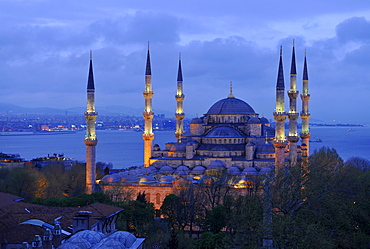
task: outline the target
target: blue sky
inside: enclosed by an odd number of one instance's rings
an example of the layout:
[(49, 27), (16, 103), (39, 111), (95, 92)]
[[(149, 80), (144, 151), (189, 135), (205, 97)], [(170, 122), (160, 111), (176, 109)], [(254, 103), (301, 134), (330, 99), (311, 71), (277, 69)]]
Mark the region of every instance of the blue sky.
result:
[[(292, 41), (295, 40), (296, 50), (298, 90), (301, 92), (303, 53), (307, 50), (311, 118), (330, 122), (370, 123), (370, 2), (366, 0), (346, 1), (342, 0), (328, 1), (267, 0), (263, 1), (239, 0), (227, 1), (169, 1), (127, 1), (123, 0), (101, 1), (46, 1), (0, 0), (0, 102), (29, 107), (43, 107), (64, 108), (84, 106), (86, 102), (86, 91), (89, 50), (93, 50), (97, 111), (99, 106), (120, 105), (139, 108), (143, 107), (144, 76), (147, 42), (150, 40), (154, 94), (153, 107), (155, 113), (165, 110), (175, 112), (176, 105), (175, 101), (178, 54), (182, 53), (185, 100), (184, 110), (187, 117), (204, 114), (212, 104), (228, 95), (230, 81), (232, 81), (234, 95), (250, 104), (256, 112), (271, 119), (274, 110), (275, 92), (279, 54), (279, 46), (283, 46), (285, 85), (289, 87), (289, 75)], [(302, 108), (299, 100), (298, 109)]]

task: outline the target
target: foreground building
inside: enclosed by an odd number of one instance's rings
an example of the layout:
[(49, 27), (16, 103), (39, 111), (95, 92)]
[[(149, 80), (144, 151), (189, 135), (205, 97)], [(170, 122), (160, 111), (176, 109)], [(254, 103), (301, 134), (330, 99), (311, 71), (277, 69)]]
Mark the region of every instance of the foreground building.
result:
[[(163, 149), (157, 143), (152, 147), (154, 136), (152, 132), (152, 118), (154, 114), (152, 108), (153, 91), (152, 86), (149, 49), (147, 56), (144, 97), (145, 101), (145, 110), (143, 114), (145, 121), (143, 138), (144, 142), (144, 166), (104, 177), (99, 184), (103, 191), (113, 195), (125, 192), (134, 195), (145, 191), (148, 201), (153, 202), (158, 209), (165, 197), (185, 182), (189, 183), (200, 184), (204, 183), (204, 179), (216, 171), (223, 171), (233, 176), (231, 185), (239, 190), (253, 185), (253, 177), (266, 175), (274, 166), (280, 168), (294, 165), (299, 161), (308, 157), (309, 145), (309, 137), (308, 120), (310, 116), (308, 109), (308, 78), (306, 58), (304, 64), (303, 77), (302, 112), (303, 128), (300, 136), (303, 140), (302, 144), (298, 145), (299, 135), (298, 137), (297, 120), (299, 116), (297, 109), (297, 101), (298, 93), (296, 83), (295, 51), (293, 46), (291, 69), (290, 86), (288, 93), (290, 105), (288, 113), (285, 109), (285, 90), (282, 59), (282, 50), (280, 54), (276, 90), (276, 103), (274, 115), (275, 130), (265, 117), (261, 117), (249, 104), (235, 96), (231, 84), (229, 93), (227, 97), (218, 101), (210, 107), (206, 114), (201, 117), (194, 118), (191, 122), (189, 131), (184, 132), (183, 123), (184, 116), (183, 103), (185, 96), (183, 92), (183, 78), (180, 57), (178, 70), (176, 99), (177, 105), (175, 116), (177, 121), (175, 134), (176, 142), (167, 143)], [(289, 135), (285, 135), (285, 122), (288, 116), (289, 122)]]

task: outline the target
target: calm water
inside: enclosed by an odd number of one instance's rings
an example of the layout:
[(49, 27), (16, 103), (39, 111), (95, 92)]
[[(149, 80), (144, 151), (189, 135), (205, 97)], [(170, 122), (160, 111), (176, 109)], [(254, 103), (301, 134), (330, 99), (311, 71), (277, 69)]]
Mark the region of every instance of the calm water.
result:
[[(38, 157), (43, 157), (55, 153), (59, 154), (64, 153), (65, 156), (81, 161), (85, 161), (85, 146), (83, 142), (85, 132), (81, 132), (71, 134), (47, 135), (11, 136), (0, 136), (0, 151), (12, 154), (20, 154), (20, 156), (28, 160)], [(97, 134), (99, 140), (97, 148), (97, 161), (111, 163), (117, 168), (124, 168), (137, 165), (142, 165), (143, 155), (143, 141), (141, 132), (127, 131), (117, 131), (99, 130)], [(362, 157), (370, 160), (370, 155), (369, 151), (370, 147), (370, 127), (359, 127), (351, 128), (355, 131), (348, 131), (349, 128), (341, 127), (311, 127), (312, 140), (319, 138), (324, 142), (311, 142), (311, 153), (316, 149), (325, 146), (336, 149), (343, 159), (347, 159), (352, 156)], [(175, 142), (174, 131), (162, 131), (155, 133), (154, 144), (159, 144), (163, 149), (165, 142)]]

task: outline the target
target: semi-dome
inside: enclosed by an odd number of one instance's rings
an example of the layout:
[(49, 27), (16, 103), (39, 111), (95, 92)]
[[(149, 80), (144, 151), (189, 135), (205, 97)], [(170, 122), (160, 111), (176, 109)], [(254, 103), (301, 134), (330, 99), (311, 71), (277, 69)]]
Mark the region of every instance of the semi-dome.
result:
[(239, 167), (237, 166), (232, 166), (228, 168), (227, 171), (230, 175), (231, 174), (235, 175), (240, 174), (241, 171)]
[(167, 184), (171, 184), (174, 180), (175, 179), (171, 176), (165, 175), (166, 176), (162, 176), (159, 181), (161, 182), (159, 183)]
[(179, 165), (181, 166), (178, 166), (174, 173), (174, 174), (178, 174), (184, 172), (189, 173), (190, 171), (190, 170), (187, 166), (183, 165)]
[(259, 145), (256, 150), (256, 153), (275, 153), (275, 149), (273, 145), (269, 143), (265, 144), (267, 143), (260, 145)]
[(211, 106), (207, 113), (209, 115), (230, 114), (255, 114), (255, 112), (251, 106), (242, 100), (235, 98), (226, 98), (217, 102)]
[(261, 123), (264, 124), (268, 124), (269, 122), (267, 118), (263, 117), (261, 118), (260, 119)]
[(209, 132), (206, 136), (207, 137), (241, 137), (242, 135), (236, 130), (230, 127), (226, 126), (223, 126), (215, 128)]
[(175, 143), (171, 146), (170, 151), (176, 152), (174, 151), (179, 151), (183, 152), (186, 151), (186, 145), (183, 143)]
[(257, 169), (255, 167), (249, 166), (250, 167), (246, 167), (243, 171), (242, 173), (248, 175), (257, 175), (258, 173)]
[(206, 168), (200, 165), (196, 166), (192, 169), (192, 170), (190, 174), (195, 175), (204, 174), (205, 170), (206, 170)]
[(159, 173), (162, 174), (172, 174), (174, 170), (171, 166), (165, 165), (163, 166), (159, 169)]
[(209, 164), (208, 169), (225, 169), (226, 167), (225, 163), (220, 160), (215, 160), (213, 161)]
[(251, 117), (248, 121), (248, 124), (261, 124), (261, 123), (260, 119), (259, 119), (255, 117)]

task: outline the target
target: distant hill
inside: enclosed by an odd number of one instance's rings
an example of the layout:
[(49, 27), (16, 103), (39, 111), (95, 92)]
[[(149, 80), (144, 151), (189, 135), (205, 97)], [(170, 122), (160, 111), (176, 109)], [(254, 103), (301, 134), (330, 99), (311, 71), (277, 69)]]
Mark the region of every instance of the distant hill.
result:
[[(67, 114), (79, 114), (84, 115), (82, 114), (86, 111), (86, 107), (78, 107), (63, 109), (52, 108), (46, 107), (39, 107), (35, 108), (23, 107), (16, 105), (4, 103), (0, 103), (0, 113), (8, 113), (8, 112), (24, 114)], [(100, 107), (96, 109), (100, 115), (109, 115), (114, 116), (119, 115), (142, 116), (143, 108), (133, 108), (125, 106), (109, 106), (105, 107)], [(154, 113), (159, 114), (165, 114), (166, 117), (171, 117), (175, 115), (171, 112), (158, 110)]]

